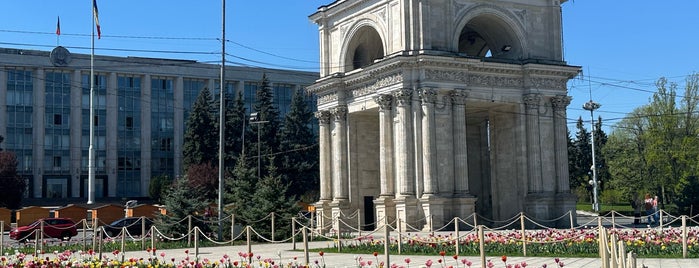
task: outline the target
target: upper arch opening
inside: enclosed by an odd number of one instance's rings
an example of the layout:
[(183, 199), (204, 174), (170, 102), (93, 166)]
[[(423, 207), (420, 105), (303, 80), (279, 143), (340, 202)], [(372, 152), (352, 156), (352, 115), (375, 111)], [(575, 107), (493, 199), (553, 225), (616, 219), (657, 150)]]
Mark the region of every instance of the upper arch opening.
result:
[(383, 43), (381, 38), (377, 31), (373, 27), (367, 26), (362, 26), (356, 31), (347, 47), (344, 65), (345, 71), (346, 72), (365, 67), (372, 64), (375, 60), (383, 58), (385, 56)]
[(522, 46), (514, 31), (505, 21), (493, 14), (481, 14), (469, 20), (461, 30), (458, 41), (458, 53), (472, 57), (487, 58), (510, 59), (522, 59)]

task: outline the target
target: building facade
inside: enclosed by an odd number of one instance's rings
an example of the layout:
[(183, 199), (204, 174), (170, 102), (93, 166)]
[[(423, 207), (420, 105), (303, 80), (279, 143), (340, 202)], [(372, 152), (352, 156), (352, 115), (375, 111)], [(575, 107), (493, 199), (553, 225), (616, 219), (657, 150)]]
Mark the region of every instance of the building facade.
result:
[[(219, 95), (220, 65), (199, 63), (195, 61), (128, 57), (96, 56), (94, 63), (96, 85), (94, 101), (95, 117), (96, 181), (95, 199), (117, 197), (147, 197), (150, 177), (164, 175), (175, 178), (182, 175), (182, 150), (185, 124), (195, 100), (202, 88), (210, 89), (217, 100)], [(19, 163), (18, 172), (28, 181), (27, 198), (87, 198), (88, 157), (89, 135), (90, 55), (72, 54), (61, 46), (50, 52), (5, 48), (0, 50), (0, 135), (5, 137), (2, 148), (15, 152)], [(242, 91), (248, 114), (252, 109), (263, 73), (266, 73), (273, 89), (274, 101), (283, 117), (288, 110), (294, 90), (303, 89), (317, 79), (318, 73), (228, 66), (226, 70), (226, 92), (235, 96)], [(308, 95), (309, 104), (315, 109), (315, 97)]]
[(576, 200), (569, 187), (567, 147), (566, 108), (570, 101), (567, 91), (567, 81), (579, 73), (580, 67), (567, 65), (563, 58), (561, 8), (563, 1), (535, 0), (438, 0), (431, 1), (395, 0), (339, 0), (318, 9), (309, 19), (319, 25), (321, 78), (308, 89), (318, 96), (318, 106), (321, 188), (317, 210), (324, 215), (319, 221), (360, 210), (361, 221), (366, 224), (400, 221), (404, 231), (408, 225), (416, 227), (442, 226), (455, 217), (467, 218), (476, 213), (481, 217), (497, 221), (509, 219), (521, 212), (538, 219), (554, 219), (574, 209)]

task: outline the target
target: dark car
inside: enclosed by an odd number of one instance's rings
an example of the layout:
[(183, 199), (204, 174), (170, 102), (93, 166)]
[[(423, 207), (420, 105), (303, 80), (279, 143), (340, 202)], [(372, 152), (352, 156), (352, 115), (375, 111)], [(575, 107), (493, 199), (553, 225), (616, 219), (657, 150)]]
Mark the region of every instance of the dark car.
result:
[(76, 224), (71, 218), (43, 218), (45, 219), (40, 219), (28, 225), (15, 228), (10, 231), (9, 237), (12, 239), (22, 241), (35, 238), (35, 231), (38, 231), (41, 227), (41, 222), (43, 222), (43, 237), (59, 238), (68, 240), (72, 237), (77, 235), (77, 229)]
[(125, 218), (119, 219), (110, 224), (103, 227), (104, 235), (111, 237), (118, 236), (125, 226), (129, 235), (134, 236), (139, 236), (143, 234), (143, 228), (141, 219), (145, 219), (145, 233), (148, 233), (153, 223), (150, 219), (146, 218), (136, 217), (129, 217)]

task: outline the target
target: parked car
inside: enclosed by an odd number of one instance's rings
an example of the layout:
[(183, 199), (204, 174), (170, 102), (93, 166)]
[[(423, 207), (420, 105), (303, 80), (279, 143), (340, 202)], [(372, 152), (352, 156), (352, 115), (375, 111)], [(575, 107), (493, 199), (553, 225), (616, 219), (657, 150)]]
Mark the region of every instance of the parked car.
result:
[[(104, 233), (103, 234), (107, 236), (112, 237), (119, 235), (123, 228), (126, 227), (129, 235), (134, 236), (139, 236), (143, 234), (142, 230), (142, 226), (141, 217), (128, 217), (119, 219), (106, 226), (103, 226)], [(145, 232), (147, 233), (153, 224), (152, 220), (144, 217), (145, 221)]]
[(43, 218), (45, 219), (40, 219), (28, 225), (15, 228), (10, 231), (9, 237), (12, 239), (22, 241), (35, 238), (35, 231), (38, 231), (41, 227), (41, 223), (43, 220), (43, 237), (60, 238), (65, 240), (69, 240), (72, 237), (77, 235), (77, 229), (76, 224), (71, 218)]

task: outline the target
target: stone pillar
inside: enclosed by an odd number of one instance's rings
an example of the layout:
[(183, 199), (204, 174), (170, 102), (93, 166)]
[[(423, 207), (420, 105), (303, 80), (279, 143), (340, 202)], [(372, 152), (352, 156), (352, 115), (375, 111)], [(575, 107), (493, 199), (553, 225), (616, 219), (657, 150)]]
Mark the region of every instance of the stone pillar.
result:
[[(113, 72), (110, 72), (107, 78), (106, 93), (106, 111), (105, 126), (106, 132), (105, 136), (106, 142), (105, 146), (106, 156), (106, 161), (105, 170), (107, 175), (107, 179), (104, 183), (107, 188), (107, 196), (111, 197), (115, 197), (117, 192), (117, 179), (118, 157), (118, 147), (117, 143), (118, 135), (118, 101), (117, 78), (117, 74)], [(96, 189), (96, 191), (101, 191), (101, 189)]]
[(331, 110), (334, 120), (334, 130), (332, 135), (333, 171), (332, 181), (333, 193), (333, 200), (330, 204), (333, 218), (333, 227), (336, 231), (340, 224), (336, 219), (349, 210), (348, 167), (347, 128), (347, 116), (348, 110), (346, 105), (339, 105)]
[[(173, 158), (174, 177), (178, 177), (182, 176), (184, 171), (183, 164), (184, 127), (185, 128), (183, 103), (184, 99), (184, 80), (182, 76), (177, 76), (174, 81), (173, 92), (173, 104), (174, 108), (173, 123), (173, 144), (174, 160)], [(148, 189), (141, 189), (142, 193), (147, 196), (148, 192)], [(218, 116), (216, 120), (218, 123)]]
[[(141, 187), (147, 189), (149, 185), (152, 171), (152, 144), (151, 137), (152, 125), (151, 94), (152, 90), (151, 85), (151, 75), (147, 74), (142, 77), (141, 84), (141, 97), (140, 101), (141, 109), (141, 181)], [(172, 178), (176, 180), (180, 178)]]
[(528, 175), (529, 179), (528, 188), (528, 193), (541, 193), (543, 189), (541, 167), (540, 132), (538, 116), (541, 97), (539, 94), (525, 94), (523, 100), (526, 107), (526, 124), (527, 154), (526, 152)]
[[(7, 81), (8, 77), (7, 75), (7, 71), (0, 66), (0, 100), (6, 100), (0, 103), (0, 136), (4, 137), (8, 137), (7, 134), (7, 117), (8, 119), (7, 112)], [(18, 161), (22, 161), (19, 158)]]
[(395, 165), (397, 185), (396, 212), (397, 217), (401, 219), (403, 225), (409, 224), (413, 225), (417, 223), (417, 200), (415, 197), (415, 187), (413, 159), (413, 147), (411, 107), (412, 97), (412, 90), (408, 89), (401, 89), (392, 94), (396, 101), (396, 114), (394, 115), (395, 129), (394, 137), (395, 155)]
[(420, 95), (422, 102), (422, 156), (423, 174), (424, 196), (430, 196), (440, 192), (439, 191), (437, 181), (436, 155), (437, 151), (436, 144), (436, 137), (435, 132), (436, 128), (435, 113), (436, 92), (432, 89), (426, 88), (420, 91)]
[(80, 197), (81, 179), (82, 169), (83, 169), (81, 160), (82, 154), (82, 147), (81, 143), (82, 139), (82, 82), (82, 75), (80, 70), (75, 70), (72, 74), (71, 82), (70, 119), (70, 155), (71, 189), (70, 188), (71, 194), (70, 196), (75, 198)]
[[(556, 195), (554, 209), (556, 210), (552, 216), (563, 215), (570, 211), (574, 212), (577, 198), (570, 190), (567, 143), (567, 122), (566, 109), (572, 98), (568, 96), (561, 95), (551, 98), (554, 114), (554, 148), (556, 176)], [(558, 226), (565, 226), (562, 222)]]
[(33, 188), (32, 190), (34, 199), (43, 197), (43, 172), (45, 167), (44, 164), (44, 150), (45, 144), (44, 140), (45, 132), (45, 91), (46, 79), (44, 69), (38, 68), (35, 73), (33, 79), (33, 107), (34, 111), (33, 116), (33, 136), (34, 142), (32, 154), (33, 162)]
[(457, 196), (464, 196), (469, 193), (467, 148), (466, 119), (465, 104), (468, 93), (460, 90), (451, 93), (452, 107), (453, 133), (454, 139), (454, 194)]
[(319, 123), (319, 158), (320, 192), (320, 199), (316, 204), (317, 217), (316, 222), (321, 232), (325, 226), (326, 216), (332, 215), (329, 204), (333, 198), (332, 174), (331, 165), (331, 138), (330, 125), (332, 114), (328, 111), (317, 111), (315, 115)]
[(395, 184), (393, 160), (393, 117), (392, 113), (393, 105), (393, 99), (392, 95), (379, 95), (374, 98), (375, 102), (379, 105), (379, 125), (380, 161), (379, 165), (380, 181), (380, 195), (374, 202), (376, 209), (377, 221), (376, 228), (378, 229), (382, 227), (384, 223), (383, 218), (388, 217), (391, 222), (395, 217), (395, 205), (394, 201), (395, 193)]

